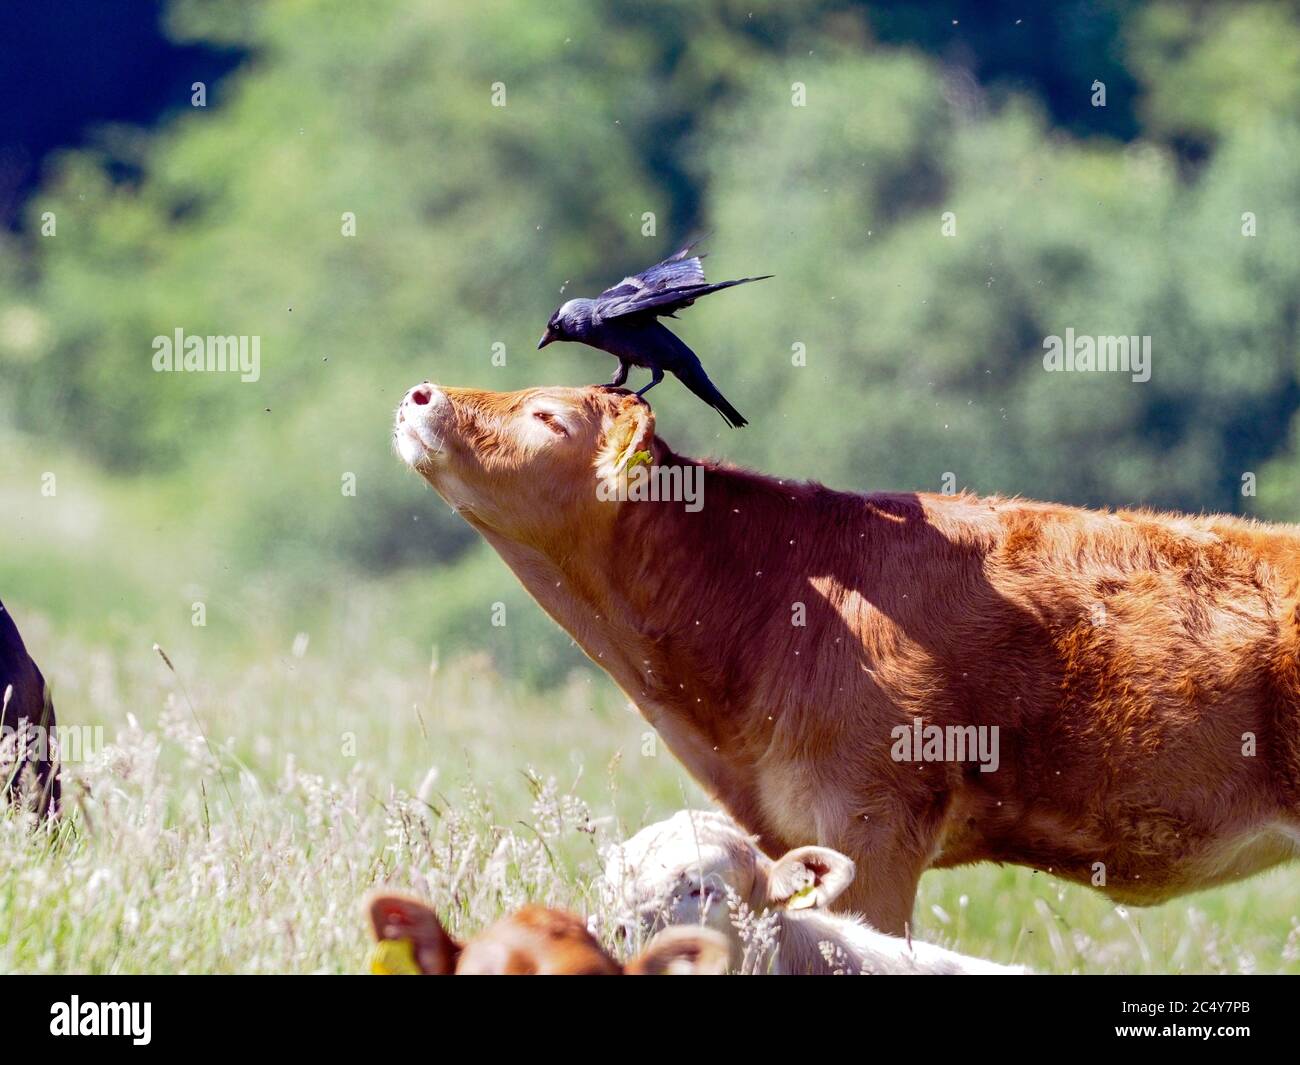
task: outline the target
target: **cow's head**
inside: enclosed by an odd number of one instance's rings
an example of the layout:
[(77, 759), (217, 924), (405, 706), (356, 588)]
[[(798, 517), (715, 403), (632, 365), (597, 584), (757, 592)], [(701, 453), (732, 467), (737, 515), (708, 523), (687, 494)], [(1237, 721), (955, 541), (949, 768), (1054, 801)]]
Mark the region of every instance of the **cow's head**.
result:
[(728, 954), (726, 939), (710, 929), (673, 928), (661, 933), (623, 967), (608, 954), (575, 915), (535, 905), (528, 906), (488, 927), (463, 945), (450, 937), (429, 905), (409, 896), (378, 892), (368, 898), (366, 906), (376, 944), (371, 971), (387, 975), (717, 975), (725, 970)]
[(624, 390), (604, 387), (570, 388), (537, 388), (507, 393), (437, 386), (426, 382), (410, 389), (397, 410), (394, 438), (398, 454), (476, 527), (531, 546), (544, 548), (611, 521), (615, 507), (599, 497), (598, 488), (623, 473), (631, 460), (655, 454), (654, 415), (646, 403)]
[(744, 947), (732, 922), (729, 899), (744, 904), (754, 911), (827, 907), (855, 877), (855, 865), (847, 856), (825, 847), (809, 846), (793, 849), (775, 861), (765, 856), (731, 819), (722, 814), (704, 811), (681, 811), (665, 821), (648, 827), (609, 853), (601, 887), (606, 907), (626, 926), (647, 933), (664, 926), (702, 924), (724, 933), (732, 943), (732, 966), (739, 966)]

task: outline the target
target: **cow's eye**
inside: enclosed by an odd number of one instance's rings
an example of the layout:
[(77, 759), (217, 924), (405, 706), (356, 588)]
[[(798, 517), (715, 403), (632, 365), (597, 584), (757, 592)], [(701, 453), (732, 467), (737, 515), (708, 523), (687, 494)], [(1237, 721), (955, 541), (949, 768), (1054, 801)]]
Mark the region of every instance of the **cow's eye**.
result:
[(566, 436), (567, 432), (564, 426), (556, 416), (548, 411), (542, 410), (534, 411), (534, 417), (541, 421), (549, 428), (558, 435), (562, 436)]

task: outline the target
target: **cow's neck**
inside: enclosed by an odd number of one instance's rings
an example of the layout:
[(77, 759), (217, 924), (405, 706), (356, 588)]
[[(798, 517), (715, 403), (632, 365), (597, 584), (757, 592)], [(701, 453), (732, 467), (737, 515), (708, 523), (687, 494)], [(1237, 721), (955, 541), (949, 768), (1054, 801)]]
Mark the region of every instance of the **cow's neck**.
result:
[(790, 613), (791, 590), (778, 568), (780, 543), (790, 552), (786, 515), (794, 515), (793, 493), (805, 498), (808, 488), (709, 466), (704, 473), (704, 509), (692, 514), (679, 502), (622, 502), (616, 519), (544, 548), (519, 544), (484, 529), (483, 533), (538, 602), (617, 682), (697, 778), (718, 793), (730, 794), (732, 810), (749, 805), (742, 747), (758, 730), (748, 727), (750, 716), (761, 711), (750, 699), (756, 663), (748, 660), (762, 650), (761, 631)]

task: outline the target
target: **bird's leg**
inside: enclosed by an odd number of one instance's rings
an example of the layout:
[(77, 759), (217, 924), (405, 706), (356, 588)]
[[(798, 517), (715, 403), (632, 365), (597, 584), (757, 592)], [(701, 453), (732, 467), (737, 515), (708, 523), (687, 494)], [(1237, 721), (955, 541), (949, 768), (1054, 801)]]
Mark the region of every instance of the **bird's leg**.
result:
[(625, 361), (620, 359), (619, 364), (614, 376), (609, 384), (614, 387), (621, 387), (626, 383), (631, 365)]
[(652, 380), (634, 394), (639, 398), (641, 397), (653, 387), (662, 381), (664, 377), (664, 370), (657, 366), (651, 367), (652, 373)]

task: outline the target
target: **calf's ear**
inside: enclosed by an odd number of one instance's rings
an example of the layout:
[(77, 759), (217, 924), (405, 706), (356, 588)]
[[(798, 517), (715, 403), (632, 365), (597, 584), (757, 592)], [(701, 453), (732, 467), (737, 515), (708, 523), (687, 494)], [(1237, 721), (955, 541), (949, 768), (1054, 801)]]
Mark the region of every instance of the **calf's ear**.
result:
[(644, 459), (644, 453), (652, 453), (655, 421), (653, 412), (647, 403), (633, 395), (620, 400), (611, 420), (607, 421), (597, 460), (597, 473), (603, 480), (616, 479), (630, 468), (629, 464)]
[(446, 933), (433, 910), (425, 903), (413, 897), (389, 893), (375, 893), (368, 898), (366, 905), (376, 945), (372, 958), (372, 972), (387, 975), (451, 975), (462, 947)]
[(789, 851), (774, 863), (768, 874), (768, 902), (786, 909), (801, 909), (827, 906), (844, 891), (852, 881), (856, 872), (854, 863), (848, 856), (827, 847), (806, 846)]
[(666, 928), (652, 939), (643, 952), (628, 963), (624, 972), (629, 975), (720, 975), (725, 973), (731, 952), (726, 937), (715, 929), (692, 925), (678, 925)]

